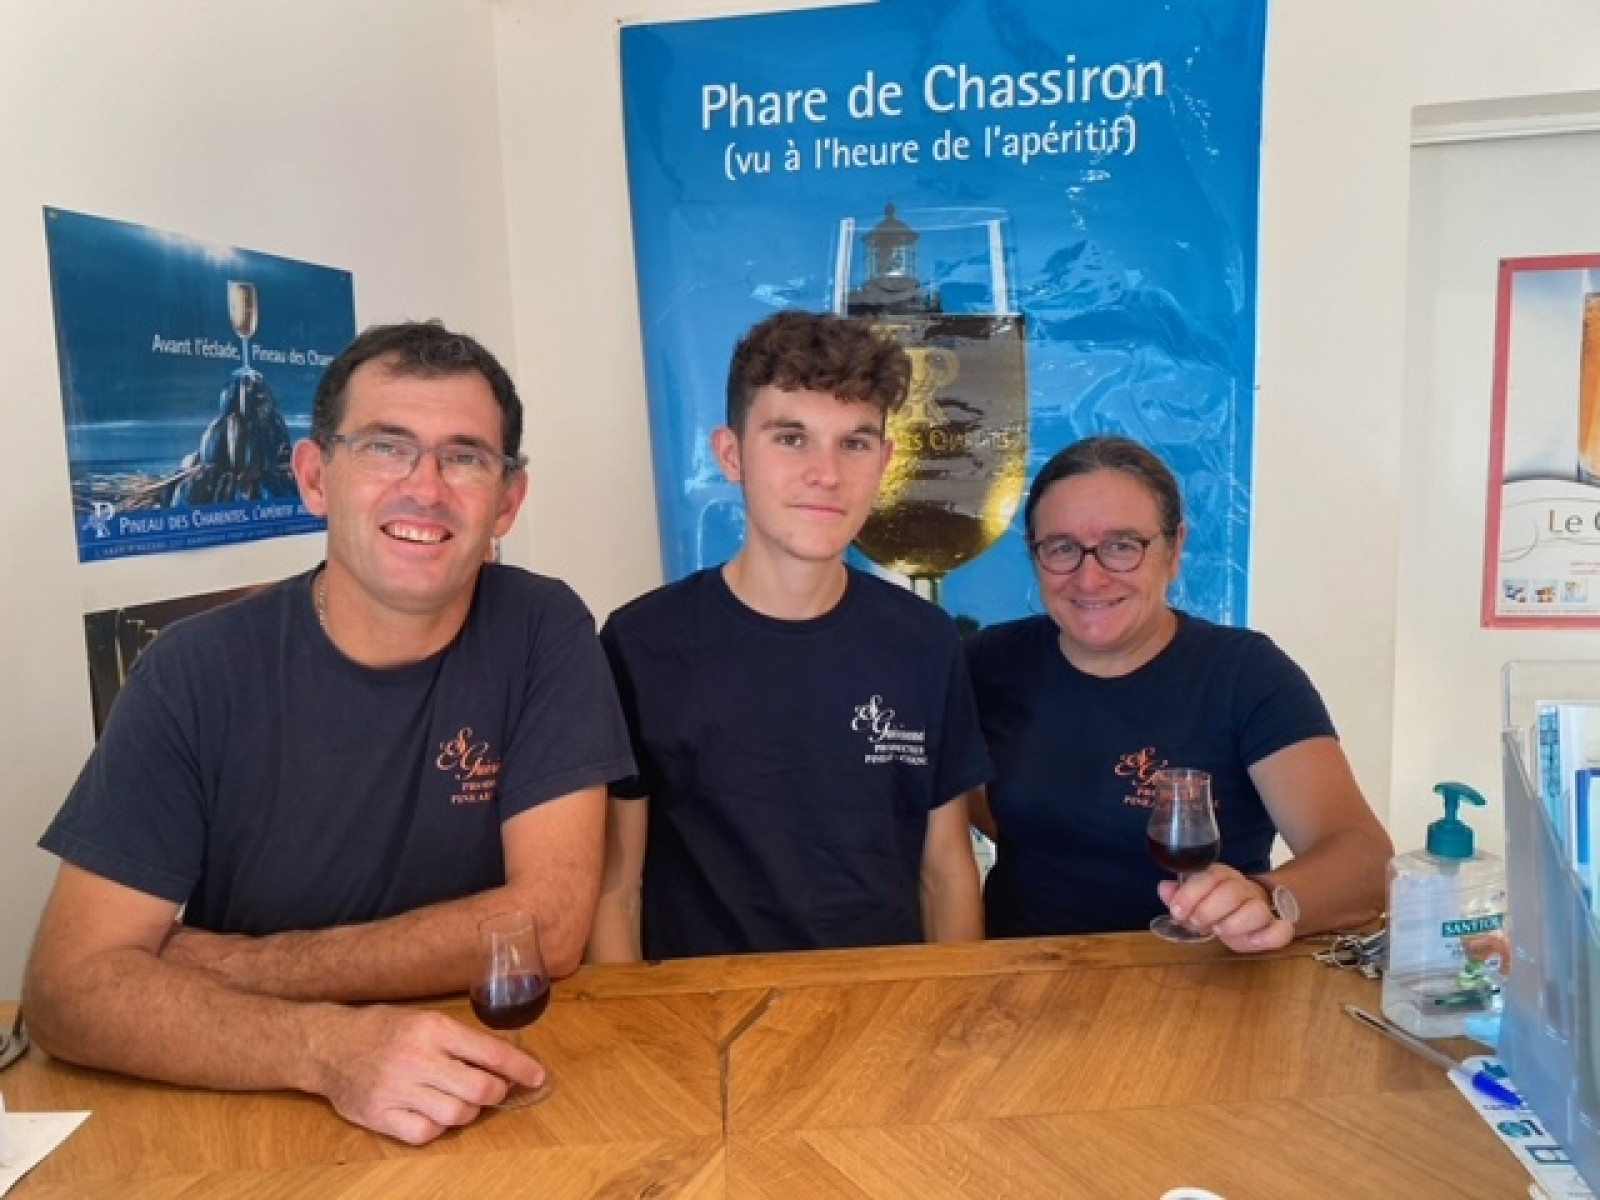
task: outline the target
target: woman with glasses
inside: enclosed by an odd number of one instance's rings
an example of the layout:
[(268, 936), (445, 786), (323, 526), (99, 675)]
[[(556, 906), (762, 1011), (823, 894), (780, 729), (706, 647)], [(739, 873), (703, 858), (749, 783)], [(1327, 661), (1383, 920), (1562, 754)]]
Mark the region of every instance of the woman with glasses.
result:
[[(998, 772), (973, 820), (997, 842), (997, 859), (985, 885), (986, 919), (990, 937), (1138, 929), (1162, 911), (1244, 953), (1275, 949), (1299, 934), (1365, 922), (1382, 911), (1391, 842), (1359, 790), (1320, 695), (1302, 670), (1262, 633), (1210, 624), (1168, 606), (1167, 591), (1176, 578), (1187, 532), (1177, 480), (1162, 461), (1140, 444), (1121, 437), (1091, 437), (1051, 458), (1034, 481), (1024, 508), (1027, 534), (1046, 614), (990, 627), (968, 639), (969, 660), (984, 730)], [(1180, 885), (1149, 856), (1145, 832), (1155, 772), (1169, 765), (1209, 771), (1221, 838), (1221, 859)], [(1269, 852), (1280, 833), (1294, 857), (1273, 869)]]

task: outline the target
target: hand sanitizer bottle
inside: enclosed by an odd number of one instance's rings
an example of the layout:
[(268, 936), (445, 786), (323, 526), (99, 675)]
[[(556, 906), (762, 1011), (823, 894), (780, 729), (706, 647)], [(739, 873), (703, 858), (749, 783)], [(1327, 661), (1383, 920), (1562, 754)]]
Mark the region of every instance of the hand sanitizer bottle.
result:
[(1506, 920), (1507, 902), (1504, 863), (1497, 855), (1475, 851), (1473, 830), (1456, 815), (1462, 802), (1485, 806), (1484, 796), (1465, 784), (1444, 782), (1433, 789), (1443, 797), (1445, 817), (1429, 825), (1425, 848), (1394, 857), (1388, 869), (1388, 947), (1381, 1006), (1386, 1018), (1415, 1035), (1432, 1038), (1463, 1035), (1470, 1016), (1500, 1011), (1502, 982), (1512, 960)]

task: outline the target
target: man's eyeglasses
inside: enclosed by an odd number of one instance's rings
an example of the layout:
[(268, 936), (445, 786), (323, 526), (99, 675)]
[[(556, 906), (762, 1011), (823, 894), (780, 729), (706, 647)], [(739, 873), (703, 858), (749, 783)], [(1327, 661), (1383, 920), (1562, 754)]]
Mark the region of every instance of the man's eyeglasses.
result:
[(359, 472), (374, 478), (396, 481), (410, 477), (425, 452), (435, 457), (441, 478), (451, 487), (468, 488), (491, 485), (523, 465), (524, 459), (499, 454), (485, 448), (465, 443), (449, 443), (426, 447), (413, 439), (386, 433), (365, 433), (350, 435), (332, 434), (325, 437), (325, 445), (345, 445), (351, 462)]
[(1082, 565), (1087, 555), (1092, 555), (1105, 570), (1115, 573), (1130, 573), (1140, 566), (1150, 545), (1167, 534), (1163, 533), (1150, 537), (1123, 535), (1105, 539), (1097, 544), (1086, 546), (1072, 538), (1060, 536), (1042, 538), (1028, 543), (1034, 559), (1043, 570), (1056, 575), (1071, 575)]

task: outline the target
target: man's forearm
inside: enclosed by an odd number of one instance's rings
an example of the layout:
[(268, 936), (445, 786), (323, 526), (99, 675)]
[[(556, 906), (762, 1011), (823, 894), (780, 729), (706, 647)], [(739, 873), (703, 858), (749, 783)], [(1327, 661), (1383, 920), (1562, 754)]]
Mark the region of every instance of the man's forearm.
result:
[(180, 928), (168, 940), (161, 957), (174, 963), (210, 971), (235, 988), (283, 998), (356, 1003), (460, 993), (469, 986), (476, 950), (478, 921), (516, 908), (536, 916), (547, 969), (557, 978), (571, 973), (580, 964), (599, 893), (604, 833), (604, 788), (592, 787), (540, 805), (509, 820), (504, 827), (506, 883), (466, 897), (366, 923), (256, 937), (222, 937)]
[(635, 890), (602, 893), (598, 907), (593, 929), (585, 955), (585, 962), (598, 964), (639, 962), (643, 959), (640, 927), (639, 893)]
[(236, 991), (202, 973), (164, 965), (144, 949), (124, 948), (96, 955), (56, 977), (47, 972), (31, 975), (23, 1001), (33, 1039), (51, 1055), (72, 1062), (170, 1082), (225, 1090), (288, 1089), (324, 1093), (326, 1088), (312, 1047), (337, 1040), (329, 1034), (341, 1017), (340, 1009), (324, 1005), (302, 1005)]
[(982, 940), (984, 933), (981, 892), (975, 865), (968, 854), (967, 861), (957, 858), (934, 869), (925, 868), (920, 886), (925, 938), (928, 942), (958, 942)]
[(981, 940), (984, 932), (981, 892), (968, 819), (967, 797), (960, 795), (932, 813), (926, 837), (920, 873), (920, 890), (925, 940), (932, 942), (953, 942)]
[(23, 1003), (40, 1048), (67, 1061), (172, 1083), (224, 1090), (297, 1090), (325, 1097), (346, 1120), (417, 1145), (475, 1118), (483, 1104), (501, 1102), (511, 1080), (538, 1087), (545, 1075), (537, 1062), (497, 1038), (435, 1011), (377, 1005), (356, 1007), (290, 1001), (236, 991), (203, 973), (163, 963), (142, 947), (123, 947), (30, 967)]
[(954, 889), (929, 888), (924, 894), (925, 937), (930, 942), (961, 942), (982, 940), (984, 933), (980, 899), (977, 888)]
[[(491, 914), (529, 905), (511, 889), (502, 888), (379, 921), (312, 931), (294, 931), (260, 937), (214, 935), (184, 928), (176, 930), (161, 954), (165, 961), (206, 971), (234, 988), (284, 999), (360, 1003), (460, 993), (468, 989), (475, 959), (478, 921)], [(558, 978), (577, 968), (589, 923), (589, 913), (564, 912), (539, 913), (541, 942), (548, 969)]]

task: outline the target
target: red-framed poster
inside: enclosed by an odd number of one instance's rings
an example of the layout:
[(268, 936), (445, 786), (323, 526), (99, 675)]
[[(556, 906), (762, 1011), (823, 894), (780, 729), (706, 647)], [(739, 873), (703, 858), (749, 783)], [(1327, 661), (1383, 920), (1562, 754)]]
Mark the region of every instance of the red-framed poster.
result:
[(1600, 253), (1501, 260), (1499, 269), (1483, 618), (1484, 626), (1507, 628), (1600, 628)]

